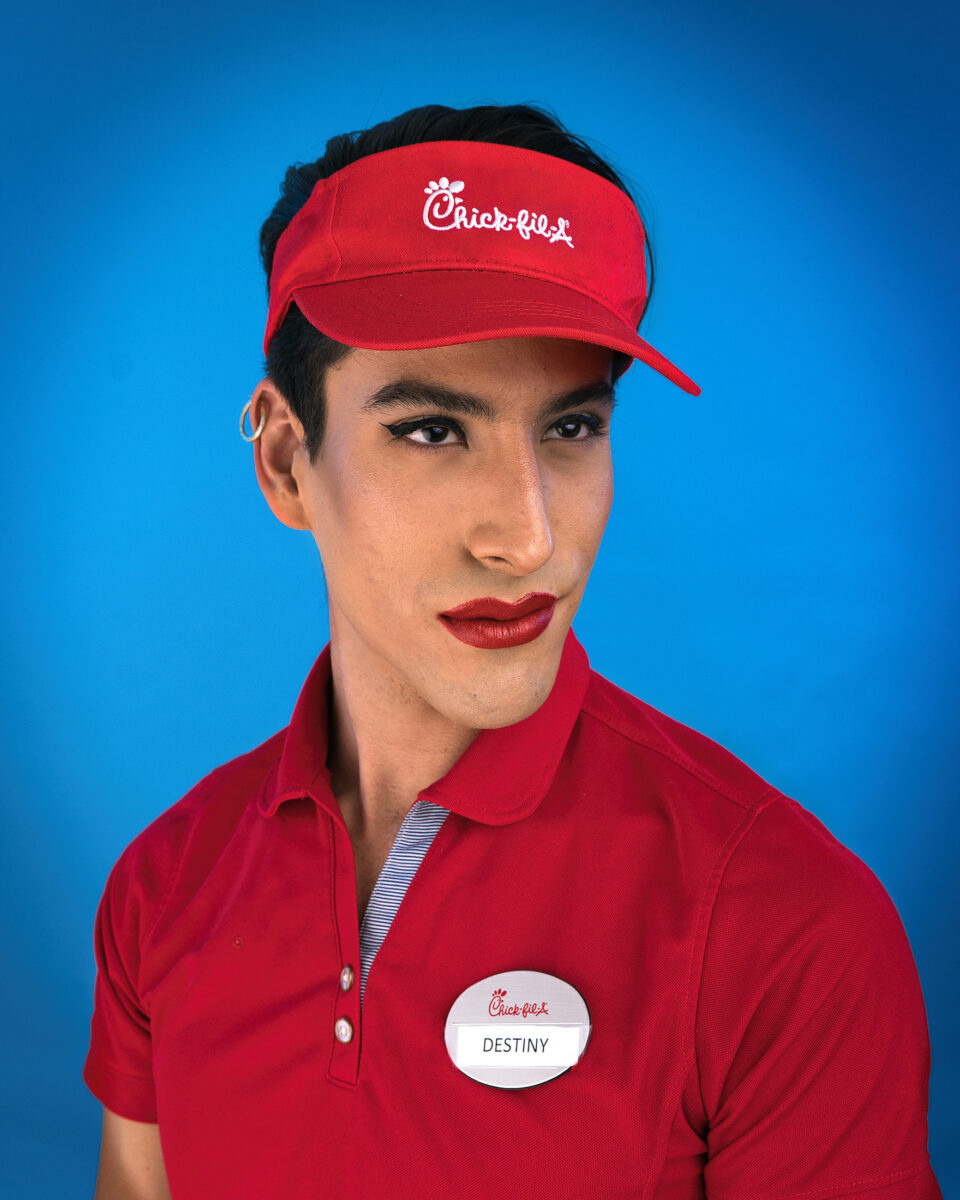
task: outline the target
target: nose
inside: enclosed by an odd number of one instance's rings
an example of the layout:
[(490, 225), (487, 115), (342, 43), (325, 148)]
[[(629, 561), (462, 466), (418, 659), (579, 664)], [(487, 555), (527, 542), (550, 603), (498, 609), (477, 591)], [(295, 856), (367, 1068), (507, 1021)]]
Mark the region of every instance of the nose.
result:
[(467, 547), (472, 555), (487, 566), (517, 576), (532, 574), (551, 558), (555, 546), (548, 511), (549, 492), (548, 480), (538, 461), (535, 446), (528, 442), (497, 451), (478, 464), (476, 479), (471, 481), (471, 496), (469, 502)]

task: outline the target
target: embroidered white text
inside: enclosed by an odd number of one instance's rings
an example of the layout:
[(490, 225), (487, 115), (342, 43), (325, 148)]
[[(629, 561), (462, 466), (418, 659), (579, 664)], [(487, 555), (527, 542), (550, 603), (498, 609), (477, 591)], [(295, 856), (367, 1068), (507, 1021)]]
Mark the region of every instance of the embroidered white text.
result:
[(551, 243), (561, 241), (573, 248), (574, 244), (568, 232), (570, 221), (560, 216), (555, 224), (551, 224), (547, 215), (522, 208), (513, 216), (503, 212), (495, 204), (492, 212), (482, 211), (475, 207), (468, 210), (464, 200), (457, 194), (464, 189), (464, 182), (459, 180), (451, 181), (445, 175), (437, 181), (432, 181), (424, 190), (427, 195), (423, 210), (423, 222), (428, 228), (439, 231), (458, 229), (491, 229), (498, 232), (517, 231), (526, 241), (534, 234), (548, 239)]

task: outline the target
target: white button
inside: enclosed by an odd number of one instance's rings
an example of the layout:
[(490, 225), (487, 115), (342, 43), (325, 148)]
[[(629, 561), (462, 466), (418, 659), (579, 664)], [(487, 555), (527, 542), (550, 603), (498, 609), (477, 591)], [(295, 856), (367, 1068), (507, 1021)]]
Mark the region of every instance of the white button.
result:
[(336, 1021), (335, 1028), (335, 1034), (338, 1040), (342, 1043), (347, 1043), (352, 1039), (353, 1033), (353, 1028), (351, 1022), (345, 1018), (341, 1018)]
[(348, 965), (343, 967), (340, 976), (340, 986), (343, 991), (349, 990), (354, 982), (354, 972), (352, 967)]

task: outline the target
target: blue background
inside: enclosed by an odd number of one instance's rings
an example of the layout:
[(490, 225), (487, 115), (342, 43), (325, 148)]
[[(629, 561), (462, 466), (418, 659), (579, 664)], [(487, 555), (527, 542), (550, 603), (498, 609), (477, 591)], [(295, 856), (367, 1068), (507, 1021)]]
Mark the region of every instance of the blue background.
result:
[[(320, 155), (327, 138), (424, 103), (545, 102), (575, 132), (591, 138), (647, 197), (659, 274), (643, 333), (704, 388), (694, 400), (639, 363), (625, 376), (613, 431), (617, 486), (612, 518), (575, 627), (597, 671), (723, 744), (812, 811), (877, 873), (901, 912), (924, 986), (933, 1052), (929, 1147), (945, 1196), (960, 1183), (955, 1161), (958, 972), (954, 832), (958, 645), (956, 341), (957, 15), (948, 5), (713, 2), (364, 5), (267, 4), (39, 5), (5, 13), (4, 403), (3, 802), (0, 901), (5, 927), (1, 1195), (49, 1197), (92, 1193), (101, 1110), (80, 1079), (93, 1003), (93, 916), (108, 870), (129, 839), (215, 765), (254, 746), (286, 723), (305, 673), (327, 637), (321, 569), (311, 537), (281, 528), (262, 500), (236, 417), (258, 379), (265, 304), (256, 238), (288, 164)], [(637, 595), (632, 625), (616, 626), (606, 614), (625, 587)]]

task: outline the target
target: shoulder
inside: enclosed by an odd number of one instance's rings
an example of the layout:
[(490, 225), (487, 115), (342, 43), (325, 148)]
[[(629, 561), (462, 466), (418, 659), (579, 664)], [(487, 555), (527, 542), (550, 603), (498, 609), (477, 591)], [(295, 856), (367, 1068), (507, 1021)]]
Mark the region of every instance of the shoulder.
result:
[(275, 769), (282, 747), (285, 729), (278, 732), (256, 747), (212, 769), (175, 802), (144, 827), (123, 849), (109, 872), (100, 909), (109, 908), (118, 917), (123, 913), (125, 926), (135, 925), (141, 943), (147, 938), (159, 915), (172, 884), (192, 846), (202, 854), (204, 845), (215, 855), (217, 843), (224, 841)]
[(719, 799), (742, 810), (757, 812), (778, 792), (769, 782), (724, 746), (621, 688), (592, 669), (581, 712), (594, 722), (596, 735), (604, 737), (611, 753), (624, 755), (643, 771), (644, 779), (651, 785), (709, 794), (712, 799)]
[(853, 964), (883, 966), (897, 960), (905, 970), (913, 968), (904, 927), (892, 899), (872, 868), (834, 835), (818, 817), (793, 798), (777, 792), (763, 808), (730, 857), (721, 880), (711, 922), (710, 938), (714, 955), (722, 955), (734, 942), (774, 968), (784, 955), (813, 954), (819, 968), (847, 973)]
[(732, 950), (776, 956), (777, 949), (789, 953), (798, 939), (816, 928), (821, 945), (829, 941), (839, 957), (854, 946), (861, 957), (872, 947), (880, 954), (894, 945), (903, 949), (903, 928), (891, 898), (871, 868), (835, 836), (815, 814), (762, 777), (727, 748), (591, 671), (582, 711), (594, 724), (593, 736), (606, 739), (605, 754), (620, 759), (649, 803), (669, 814), (671, 827), (685, 834), (684, 846), (690, 850), (706, 837), (712, 848), (707, 896), (709, 945), (719, 956)]
[(852, 1073), (870, 1062), (879, 1081), (883, 1059), (903, 1058), (897, 1070), (907, 1073), (919, 1092), (929, 1056), (922, 989), (908, 936), (895, 904), (875, 872), (804, 806), (781, 792), (763, 808), (726, 862), (709, 917), (697, 1003), (697, 1043), (703, 1093), (719, 1105), (726, 1084), (736, 1078), (735, 1059), (745, 1071), (756, 1058), (769, 1051), (783, 1063), (809, 1061), (830, 1051)]
[(760, 811), (726, 863), (710, 915), (695, 1003), (694, 1053), (700, 1098), (709, 1128), (710, 1154), (706, 1176), (710, 1195), (832, 1194), (917, 1175), (926, 1164), (926, 1109), (931, 1056), (922, 989), (908, 937), (893, 901), (871, 868), (797, 801), (780, 793)]

